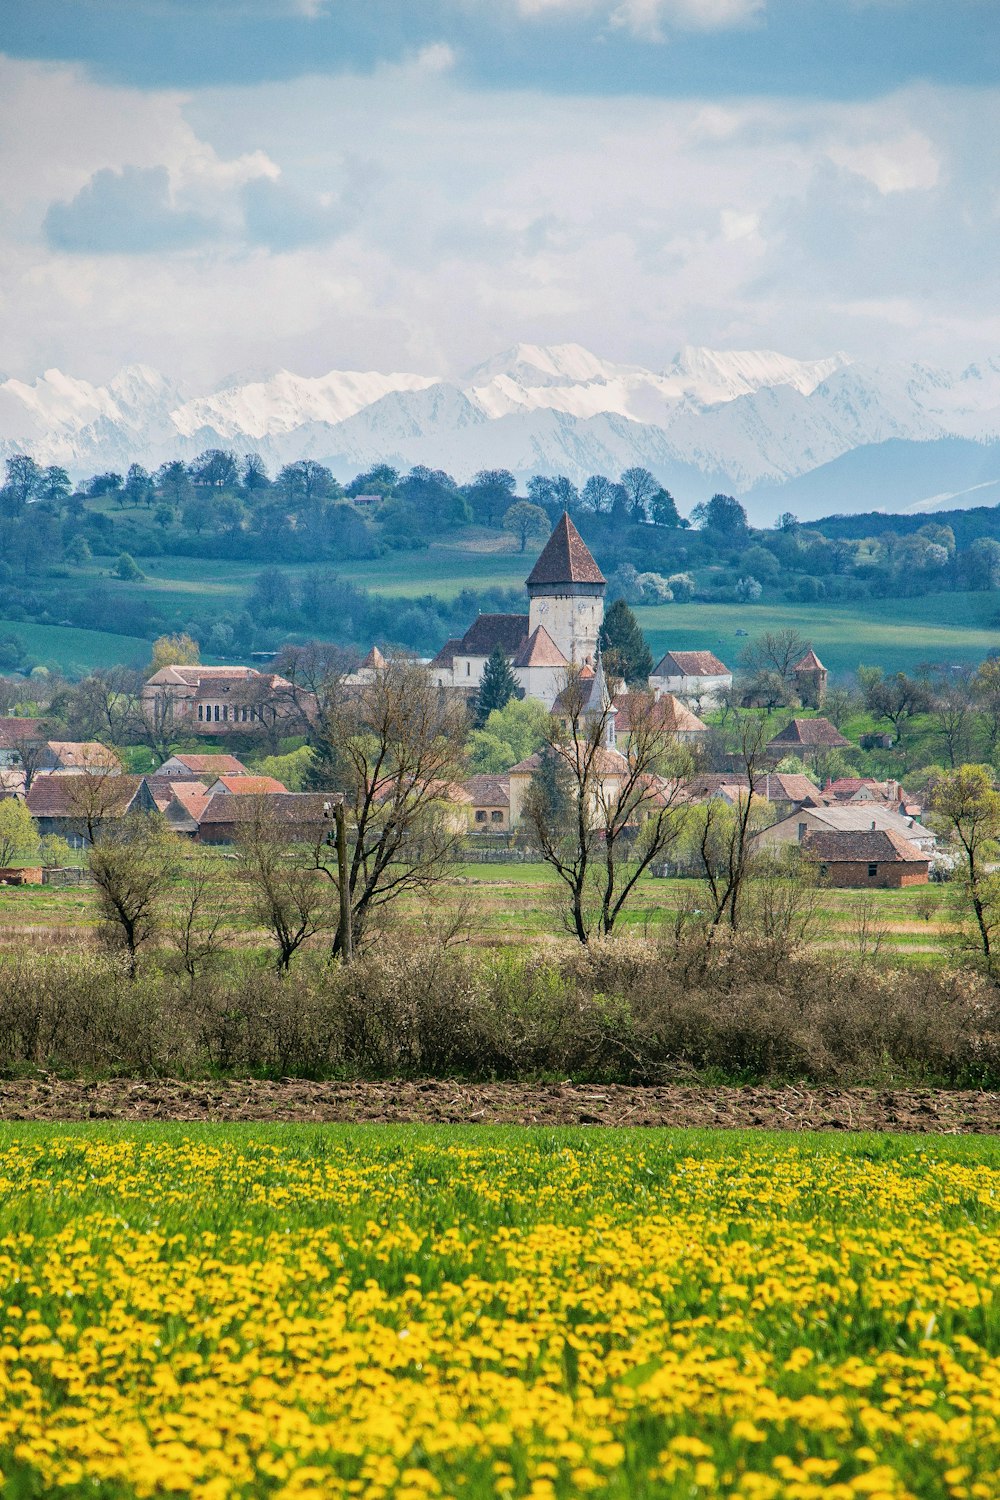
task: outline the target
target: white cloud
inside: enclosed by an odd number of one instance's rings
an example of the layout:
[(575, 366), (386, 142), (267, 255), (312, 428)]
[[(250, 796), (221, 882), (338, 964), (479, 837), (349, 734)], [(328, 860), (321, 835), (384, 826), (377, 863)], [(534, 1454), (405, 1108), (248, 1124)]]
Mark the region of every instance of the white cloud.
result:
[(830, 146), (828, 153), (834, 163), (867, 179), (883, 194), (916, 190), (930, 190), (938, 184), (942, 163), (940, 154), (929, 139), (919, 131), (911, 131), (892, 139), (866, 142), (854, 145), (836, 144)]
[[(580, 341), (613, 358), (663, 365), (681, 343), (763, 345), (810, 357), (844, 346), (861, 357), (949, 358), (993, 336), (985, 313), (1000, 303), (995, 252), (996, 207), (981, 183), (996, 180), (995, 91), (913, 89), (881, 100), (840, 104), (758, 99), (668, 100), (630, 96), (588, 98), (472, 88), (455, 75), (447, 48), (365, 77), (314, 77), (256, 87), (144, 93), (99, 84), (72, 70), (0, 63), (0, 199), (6, 212), (1, 229), (0, 343), (6, 372), (27, 377), (52, 364), (98, 379), (136, 357), (201, 383), (243, 367), (284, 365), (311, 374), (339, 366), (459, 370), (518, 339)], [(92, 185), (103, 170), (100, 187), (125, 225), (130, 191), (143, 209), (147, 245), (98, 243)], [(74, 252), (45, 246), (40, 229), (52, 202), (72, 204), (82, 196), (93, 217), (78, 212)]]
[(536, 18), (561, 14), (590, 16), (616, 27), (624, 27), (637, 37), (651, 41), (662, 41), (670, 28), (711, 31), (747, 25), (765, 10), (766, 0), (515, 0), (521, 16)]

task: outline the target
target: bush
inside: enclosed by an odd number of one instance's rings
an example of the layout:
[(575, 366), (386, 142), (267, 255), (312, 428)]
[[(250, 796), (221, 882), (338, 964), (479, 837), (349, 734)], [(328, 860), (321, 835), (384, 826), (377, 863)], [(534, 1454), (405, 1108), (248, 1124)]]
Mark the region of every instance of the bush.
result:
[(976, 974), (880, 969), (867, 960), (789, 954), (779, 940), (747, 934), (706, 947), (701, 933), (683, 931), (660, 943), (625, 936), (549, 957), (508, 948), (477, 954), (438, 945), (383, 942), (348, 970), (306, 961), (284, 978), (243, 958), (189, 986), (181, 974), (148, 971), (132, 982), (122, 961), (94, 952), (39, 952), (26, 945), (0, 960), (0, 1070), (203, 1077), (218, 1073), (299, 1078), (426, 1075), (516, 1079), (554, 1074), (604, 1082), (651, 1083), (710, 1076), (736, 1082), (796, 1080), (828, 1084), (938, 1083), (996, 1088), (1000, 1083), (1000, 1005), (995, 988)]

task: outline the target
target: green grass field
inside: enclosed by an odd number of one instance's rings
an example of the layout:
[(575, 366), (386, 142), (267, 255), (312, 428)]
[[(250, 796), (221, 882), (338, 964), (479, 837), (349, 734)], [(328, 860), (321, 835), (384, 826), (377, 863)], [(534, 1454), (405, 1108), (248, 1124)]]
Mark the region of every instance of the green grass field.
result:
[(1000, 1148), (991, 1140), (686, 1132), (383, 1127), (50, 1127), (0, 1126), (0, 1462), (6, 1494), (120, 1500), (175, 1493), (223, 1497), (521, 1500), (725, 1496), (782, 1500), (997, 1496), (1000, 1467)]
[(0, 635), (12, 635), (18, 639), (34, 665), (43, 665), (77, 677), (92, 670), (122, 664), (130, 666), (144, 664), (149, 658), (149, 642), (136, 637), (67, 626), (47, 625), (0, 619)]
[[(508, 943), (546, 944), (565, 939), (565, 903), (557, 877), (545, 864), (455, 864), (432, 895), (405, 903), (399, 918), (419, 933), (427, 919), (449, 930), (456, 930), (477, 947)], [(830, 949), (854, 951), (860, 941), (862, 897), (870, 897), (869, 927), (874, 919), (882, 953), (919, 964), (946, 962), (955, 928), (950, 889), (934, 884), (895, 890), (824, 890), (817, 893), (817, 908), (809, 942)], [(92, 941), (98, 921), (95, 889), (87, 884), (79, 887), (0, 887), (0, 949), (26, 939), (38, 943), (78, 944)], [(662, 927), (671, 927), (678, 912), (696, 906), (700, 887), (696, 881), (645, 876), (641, 879), (634, 901), (622, 920), (623, 928), (655, 936)], [(236, 922), (240, 948), (256, 940), (251, 922)], [(321, 950), (327, 940), (321, 935), (313, 945)], [(184, 890), (182, 880), (175, 886), (175, 898)]]
[(711, 649), (732, 667), (746, 641), (736, 633), (742, 629), (751, 638), (765, 631), (792, 627), (813, 645), (832, 675), (845, 676), (854, 672), (859, 664), (881, 666), (887, 671), (913, 671), (922, 664), (948, 665), (978, 662), (1000, 646), (1000, 625), (995, 624), (996, 600), (991, 594), (954, 592), (918, 598), (871, 600), (850, 609), (821, 603), (807, 605), (763, 602), (753, 605), (674, 604), (639, 608), (636, 612), (656, 658), (666, 649)]

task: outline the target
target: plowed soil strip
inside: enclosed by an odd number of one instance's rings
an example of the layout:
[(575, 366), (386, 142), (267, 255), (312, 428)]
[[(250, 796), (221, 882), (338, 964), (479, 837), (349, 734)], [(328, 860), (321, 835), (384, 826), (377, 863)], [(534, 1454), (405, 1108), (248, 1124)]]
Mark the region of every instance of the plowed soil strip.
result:
[(641, 1086), (510, 1083), (469, 1083), (433, 1079), (377, 1082), (332, 1082), (232, 1080), (197, 1083), (121, 1080), (88, 1083), (48, 1078), (0, 1082), (0, 1121), (245, 1121), (430, 1123), (571, 1126), (652, 1126), (1000, 1134), (1000, 1094), (974, 1091), (806, 1087)]

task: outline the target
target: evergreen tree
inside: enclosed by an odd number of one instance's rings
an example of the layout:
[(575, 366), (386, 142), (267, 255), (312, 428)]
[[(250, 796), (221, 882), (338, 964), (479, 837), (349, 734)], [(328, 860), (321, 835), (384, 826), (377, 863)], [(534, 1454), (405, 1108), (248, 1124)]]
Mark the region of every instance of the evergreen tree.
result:
[(512, 698), (524, 698), (523, 690), (518, 683), (507, 657), (498, 644), (488, 658), (474, 705), (474, 719), (476, 728), (482, 728), (491, 712), (505, 707)]
[(608, 610), (601, 628), (599, 640), (607, 675), (621, 678), (630, 686), (644, 685), (653, 669), (653, 658), (634, 613), (623, 598), (617, 598)]
[(521, 835), (530, 841), (532, 835), (554, 842), (569, 838), (571, 831), (573, 801), (569, 775), (565, 761), (551, 745), (546, 745), (540, 753), (540, 764), (532, 776), (525, 798), (523, 810), (524, 831)]

